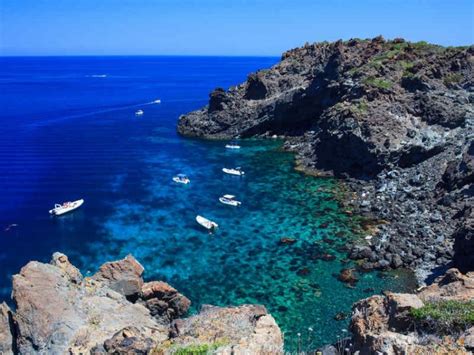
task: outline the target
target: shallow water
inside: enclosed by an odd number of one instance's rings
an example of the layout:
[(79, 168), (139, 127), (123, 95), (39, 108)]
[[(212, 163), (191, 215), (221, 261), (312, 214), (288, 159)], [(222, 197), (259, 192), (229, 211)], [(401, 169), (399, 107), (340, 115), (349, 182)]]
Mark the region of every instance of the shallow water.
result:
[[(16, 223), (20, 225), (0, 234), (0, 286), (2, 299), (8, 299), (12, 274), (30, 259), (48, 261), (52, 251), (63, 251), (86, 274), (95, 271), (100, 264), (132, 253), (146, 268), (146, 278), (166, 280), (191, 299), (194, 313), (202, 304), (231, 305), (261, 302), (274, 315), (285, 334), (288, 350), (305, 349), (331, 342), (346, 335), (347, 321), (336, 321), (332, 318), (340, 311), (349, 312), (353, 301), (385, 289), (404, 290), (412, 287), (411, 276), (403, 273), (382, 276), (376, 273), (363, 274), (355, 288), (348, 288), (332, 275), (351, 264), (345, 262), (344, 246), (353, 236), (351, 219), (340, 210), (332, 194), (337, 188), (335, 180), (308, 177), (293, 171), (293, 156), (280, 150), (280, 141), (245, 140), (240, 151), (225, 150), (224, 143), (181, 138), (174, 131), (178, 115), (206, 104), (208, 92), (215, 86), (227, 87), (244, 80), (247, 73), (275, 62), (276, 58), (191, 58), (143, 57), (139, 58), (99, 58), (11, 59), (2, 66), (0, 87), (6, 90), (1, 100), (3, 130), (0, 145), (0, 226)], [(47, 216), (47, 210), (56, 202), (81, 197), (86, 200), (85, 205), (74, 213), (55, 219)], [(220, 228), (212, 235), (198, 226), (194, 219), (198, 213), (218, 222)], [(238, 208), (222, 205), (217, 198), (224, 194), (234, 194), (243, 204)], [(221, 168), (240, 166), (247, 172), (243, 178), (222, 174)], [(192, 181), (188, 186), (173, 183), (171, 177), (177, 173), (186, 173)], [(290, 246), (279, 243), (282, 237), (294, 238), (296, 242)], [(133, 112), (140, 107), (146, 114), (138, 119)], [(334, 260), (322, 261), (321, 254), (330, 254)], [(163, 99), (160, 105), (148, 104), (156, 98)]]

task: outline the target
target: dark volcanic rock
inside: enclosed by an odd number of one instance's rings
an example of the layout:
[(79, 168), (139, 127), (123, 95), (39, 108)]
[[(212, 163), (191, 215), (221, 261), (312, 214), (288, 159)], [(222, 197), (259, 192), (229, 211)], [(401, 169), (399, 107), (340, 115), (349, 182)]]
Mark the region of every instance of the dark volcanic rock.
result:
[(150, 314), (158, 318), (164, 318), (168, 322), (179, 317), (184, 315), (188, 310), (191, 304), (190, 300), (181, 294), (167, 283), (159, 281), (154, 281), (143, 284), (141, 298), (144, 302), (144, 305), (150, 310)]
[(464, 206), (474, 203), (473, 171), (474, 129), (474, 47), (446, 48), (421, 42), (412, 43), (401, 40), (386, 41), (379, 37), (370, 40), (356, 40), (309, 44), (284, 53), (280, 62), (271, 68), (249, 75), (247, 82), (225, 91), (220, 89), (212, 93), (209, 106), (180, 117), (177, 130), (183, 135), (207, 138), (223, 138), (279, 135), (286, 137), (285, 148), (297, 153), (297, 169), (305, 171), (342, 177), (356, 194), (347, 203), (347, 209), (374, 219), (390, 222), (379, 227), (369, 245), (351, 251), (352, 257), (367, 259), (366, 266), (381, 268), (409, 267), (418, 271), (419, 278), (424, 279), (431, 269), (447, 264), (453, 257), (454, 231), (464, 222), (455, 217)]

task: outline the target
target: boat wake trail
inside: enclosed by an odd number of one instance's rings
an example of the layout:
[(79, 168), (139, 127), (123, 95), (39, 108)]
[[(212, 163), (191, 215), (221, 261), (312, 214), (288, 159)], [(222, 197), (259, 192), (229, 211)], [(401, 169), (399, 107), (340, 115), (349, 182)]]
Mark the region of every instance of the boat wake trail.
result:
[(107, 113), (120, 111), (135, 108), (141, 107), (157, 103), (154, 101), (150, 101), (152, 102), (139, 103), (106, 108), (92, 111), (69, 115), (61, 116), (62, 117), (52, 118), (40, 119), (40, 122), (29, 123), (26, 127), (33, 128), (42, 127), (46, 126), (66, 120), (79, 118), (92, 116)]

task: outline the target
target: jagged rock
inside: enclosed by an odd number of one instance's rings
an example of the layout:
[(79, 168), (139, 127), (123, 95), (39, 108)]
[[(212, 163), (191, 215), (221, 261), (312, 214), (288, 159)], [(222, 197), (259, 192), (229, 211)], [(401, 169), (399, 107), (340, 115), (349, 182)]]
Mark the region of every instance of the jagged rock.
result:
[(164, 318), (168, 322), (186, 314), (191, 304), (190, 300), (181, 294), (167, 283), (159, 281), (154, 281), (143, 284), (141, 298), (144, 302), (145, 307), (149, 309), (151, 314), (159, 319)]
[(352, 339), (353, 347), (351, 351), (355, 353), (359, 350), (359, 354), (417, 354), (446, 353), (467, 354), (473, 338), (471, 329), (460, 335), (453, 334), (452, 337), (441, 337), (436, 334), (429, 334), (426, 329), (418, 331), (414, 327), (414, 320), (409, 311), (423, 307), (425, 302), (448, 300), (468, 301), (474, 299), (472, 292), (473, 288), (471, 283), (474, 279), (472, 274), (464, 275), (455, 269), (451, 269), (435, 283), (416, 294), (408, 294), (388, 293), (384, 296), (373, 296), (358, 302), (354, 304), (350, 327), (353, 335)]
[(418, 297), (424, 301), (454, 300), (463, 301), (474, 300), (474, 272), (470, 272), (464, 275), (456, 269), (449, 269), (445, 274), (436, 280), (436, 282), (424, 288), (418, 293)]
[(10, 309), (5, 302), (0, 305), (0, 354), (9, 355), (13, 354), (13, 340), (11, 324), (12, 322), (12, 317)]
[(55, 252), (52, 257), (50, 264), (56, 266), (62, 270), (68, 277), (71, 282), (78, 284), (83, 280), (83, 277), (79, 270), (69, 262), (68, 257), (64, 254), (57, 252)]
[(141, 276), (144, 270), (143, 266), (132, 256), (128, 255), (123, 259), (118, 261), (108, 262), (102, 265), (97, 273), (92, 276), (92, 279), (102, 282), (112, 289), (130, 298), (135, 299), (139, 296), (144, 282)]
[(198, 315), (185, 319), (175, 320), (171, 349), (181, 348), (191, 345), (205, 344), (216, 347), (215, 352), (221, 354), (283, 354), (283, 340), (282, 335), (272, 316), (268, 314), (264, 306), (245, 305), (237, 307), (224, 308), (206, 305), (202, 307), (201, 311)]
[[(153, 339), (149, 337), (144, 337), (141, 331), (134, 327), (126, 327), (118, 332), (111, 338), (106, 340), (103, 345), (104, 349), (107, 354), (131, 354), (144, 355), (149, 354), (152, 349), (157, 345)], [(96, 353), (100, 353), (98, 350)]]
[(412, 294), (407, 294), (387, 293), (386, 295), (387, 311), (389, 315), (389, 326), (393, 329), (408, 329), (412, 323), (412, 320), (408, 313), (413, 309), (417, 309), (422, 307), (423, 303), (420, 298), (416, 295)]
[(132, 281), (131, 285), (136, 285), (136, 278), (140, 279), (144, 268), (131, 256), (121, 260), (104, 264), (93, 278), (82, 278), (77, 268), (70, 264), (66, 255), (55, 252), (50, 263), (30, 262), (13, 278), (13, 299), (16, 305), (16, 314), (12, 313), (5, 304), (0, 304), (0, 353), (5, 354), (87, 354), (174, 354), (179, 347), (198, 344), (208, 344), (210, 350), (223, 354), (283, 353), (282, 335), (276, 323), (263, 306), (247, 306), (225, 308), (205, 306), (201, 313), (186, 319), (174, 319), (188, 312), (190, 301), (165, 282), (149, 282), (143, 285), (135, 301), (111, 288)]
[[(48, 353), (64, 353), (70, 348), (76, 353), (85, 352), (109, 338), (120, 329), (129, 326), (134, 326), (141, 330), (143, 334), (161, 341), (167, 338), (167, 330), (152, 319), (147, 309), (141, 305), (131, 303), (122, 295), (114, 291), (107, 286), (107, 282), (102, 283), (92, 279), (87, 279), (78, 285), (71, 276), (69, 267), (63, 267), (65, 262), (56, 267), (54, 259), (54, 265), (35, 262), (31, 262), (21, 269), (20, 273), (13, 277), (13, 296), (16, 306), (16, 344), (20, 353), (28, 354), (37, 352)], [(120, 281), (116, 276), (115, 280)]]

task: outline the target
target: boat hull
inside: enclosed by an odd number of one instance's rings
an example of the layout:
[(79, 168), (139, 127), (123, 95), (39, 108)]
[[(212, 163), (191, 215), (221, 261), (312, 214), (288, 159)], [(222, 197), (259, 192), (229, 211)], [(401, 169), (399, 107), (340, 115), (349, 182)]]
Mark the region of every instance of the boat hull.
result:
[(234, 169), (230, 169), (224, 168), (221, 170), (225, 173), (230, 175), (241, 176), (245, 174), (245, 172), (236, 170)]
[(209, 230), (212, 230), (217, 228), (218, 226), (218, 224), (203, 217), (198, 215), (196, 218), (197, 223), (201, 225), (203, 227)]
[(237, 207), (241, 205), (241, 202), (239, 201), (233, 201), (225, 200), (227, 199), (221, 197), (220, 199), (219, 197), (219, 201), (223, 204), (224, 204)]
[(81, 200), (78, 200), (71, 202), (70, 206), (56, 208), (49, 210), (49, 213), (54, 216), (58, 216), (66, 214), (75, 210), (82, 206), (84, 202), (84, 199), (79, 199)]

